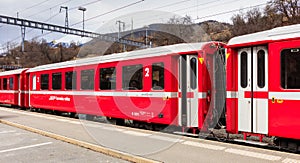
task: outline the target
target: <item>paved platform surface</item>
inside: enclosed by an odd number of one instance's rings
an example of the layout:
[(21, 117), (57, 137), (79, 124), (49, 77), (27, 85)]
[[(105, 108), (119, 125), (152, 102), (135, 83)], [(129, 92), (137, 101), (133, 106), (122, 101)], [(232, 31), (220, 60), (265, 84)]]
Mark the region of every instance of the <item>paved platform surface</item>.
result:
[(8, 125), (0, 124), (0, 162), (8, 162), (12, 163), (27, 162), (68, 162), (72, 163), (77, 162), (115, 162), (124, 163), (127, 161), (122, 160), (99, 153), (67, 143), (37, 134), (17, 128)]
[[(285, 163), (292, 162), (300, 162), (300, 155), (251, 147), (225, 143), (186, 137), (138, 129), (117, 126), (95, 122), (56, 116), (48, 114), (24, 111), (8, 108), (0, 107), (0, 120), (2, 120), (19, 124), (52, 133), (99, 146), (136, 156), (156, 161), (175, 163), (173, 162), (220, 162), (224, 163), (229, 162), (281, 162)], [(63, 155), (68, 155), (68, 151), (64, 150), (64, 154), (58, 155), (57, 160), (61, 159), (61, 163), (65, 161)], [(90, 162), (100, 162), (96, 160)], [(114, 160), (110, 161), (107, 162), (115, 162)]]

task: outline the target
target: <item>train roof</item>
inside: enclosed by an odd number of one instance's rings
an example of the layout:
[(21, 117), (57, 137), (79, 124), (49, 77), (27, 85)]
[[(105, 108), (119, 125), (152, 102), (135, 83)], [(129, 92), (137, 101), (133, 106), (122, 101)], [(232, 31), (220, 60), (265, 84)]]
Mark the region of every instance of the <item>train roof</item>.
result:
[(174, 54), (184, 52), (189, 52), (201, 50), (204, 46), (210, 43), (215, 43), (213, 42), (204, 42), (200, 43), (185, 43), (173, 45), (157, 47), (155, 48), (150, 48), (146, 49), (127, 52), (111, 54), (109, 55), (100, 56), (69, 61), (52, 64), (43, 65), (32, 68), (27, 71), (28, 72), (32, 72), (44, 70), (47, 70), (63, 68), (79, 66), (85, 65), (102, 63), (118, 61), (134, 59), (139, 59), (148, 57), (161, 56), (170, 54)]
[(283, 27), (279, 27), (269, 30), (241, 36), (235, 37), (229, 40), (228, 44), (227, 45), (228, 47), (233, 46), (242, 46), (253, 45), (264, 44), (278, 40), (281, 40), (295, 38), (299, 38), (300, 36), (300, 24), (296, 24), (296, 25), (285, 26)]
[(1, 72), (0, 75), (1, 76), (11, 75), (20, 74), (24, 71), (28, 69), (26, 68), (21, 68), (23, 69), (18, 69), (14, 70), (6, 71)]

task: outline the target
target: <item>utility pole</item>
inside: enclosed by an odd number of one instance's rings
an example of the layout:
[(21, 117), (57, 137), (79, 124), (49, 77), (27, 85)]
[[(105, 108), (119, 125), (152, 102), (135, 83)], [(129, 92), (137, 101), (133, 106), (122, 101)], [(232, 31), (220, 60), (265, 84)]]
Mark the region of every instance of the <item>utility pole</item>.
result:
[(25, 31), (26, 33), (25, 28), (24, 26), (21, 26), (21, 35), (22, 39), (21, 48), (22, 53), (24, 52), (24, 48), (25, 36)]
[[(83, 33), (84, 31), (84, 13), (87, 9), (83, 7), (80, 7), (77, 9), (83, 12)], [(84, 32), (83, 35), (84, 37)]]
[(67, 28), (69, 28), (68, 21), (68, 7), (66, 6), (60, 6), (60, 14), (63, 8), (64, 9), (66, 10), (65, 22), (65, 26), (66, 30), (65, 28), (65, 33), (68, 33)]
[[(121, 28), (121, 24), (123, 24), (123, 32), (125, 29), (125, 22), (123, 22), (119, 20), (117, 21), (116, 22), (117, 25), (119, 22), (119, 26), (118, 37), (118, 41), (120, 41), (120, 36)], [(123, 51), (126, 51), (126, 46), (127, 45), (123, 44)]]
[(120, 40), (121, 24), (123, 24), (123, 32), (125, 29), (125, 22), (123, 22), (119, 20), (117, 21), (116, 22), (117, 25), (119, 22), (119, 27), (118, 36), (118, 40)]

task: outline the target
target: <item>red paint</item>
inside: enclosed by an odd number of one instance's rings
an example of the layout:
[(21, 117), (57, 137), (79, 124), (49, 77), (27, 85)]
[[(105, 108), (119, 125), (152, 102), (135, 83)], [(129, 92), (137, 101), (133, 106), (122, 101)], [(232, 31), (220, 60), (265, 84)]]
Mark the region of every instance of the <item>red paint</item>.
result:
[(245, 91), (244, 93), (244, 97), (247, 98), (251, 98), (253, 95), (253, 98), (266, 99), (268, 99), (268, 92), (257, 92), (259, 91), (253, 92), (249, 91)]

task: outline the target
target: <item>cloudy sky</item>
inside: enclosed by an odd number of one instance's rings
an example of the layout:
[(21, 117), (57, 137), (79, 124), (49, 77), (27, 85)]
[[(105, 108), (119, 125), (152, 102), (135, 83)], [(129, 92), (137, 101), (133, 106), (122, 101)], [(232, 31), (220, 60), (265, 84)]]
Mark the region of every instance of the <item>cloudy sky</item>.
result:
[[(166, 23), (172, 15), (183, 16), (188, 15), (192, 17), (194, 22), (199, 22), (207, 20), (214, 20), (231, 23), (230, 18), (241, 10), (245, 11), (252, 7), (259, 6), (257, 7), (263, 8), (265, 3), (269, 0), (1, 0), (0, 11), (0, 15), (16, 17), (37, 21), (51, 23), (64, 26), (65, 18), (65, 9), (60, 13), (59, 11), (61, 6), (68, 6), (69, 22), (69, 27), (82, 29), (82, 11), (79, 11), (77, 7), (81, 6), (86, 8), (85, 15), (85, 29), (91, 31), (96, 31), (100, 33), (117, 32), (118, 28), (115, 21), (120, 20), (125, 22), (125, 30), (130, 30), (132, 27), (137, 28), (145, 26), (152, 23)], [(21, 40), (21, 30), (19, 26), (0, 24), (0, 48), (8, 42), (14, 42), (19, 43)], [(64, 34), (53, 33), (47, 34), (47, 31), (43, 33), (39, 30), (28, 29), (26, 31), (26, 40), (30, 40), (36, 37), (39, 39), (43, 38), (49, 41), (54, 40), (58, 40), (64, 37)], [(74, 39), (81, 39), (80, 37)]]

